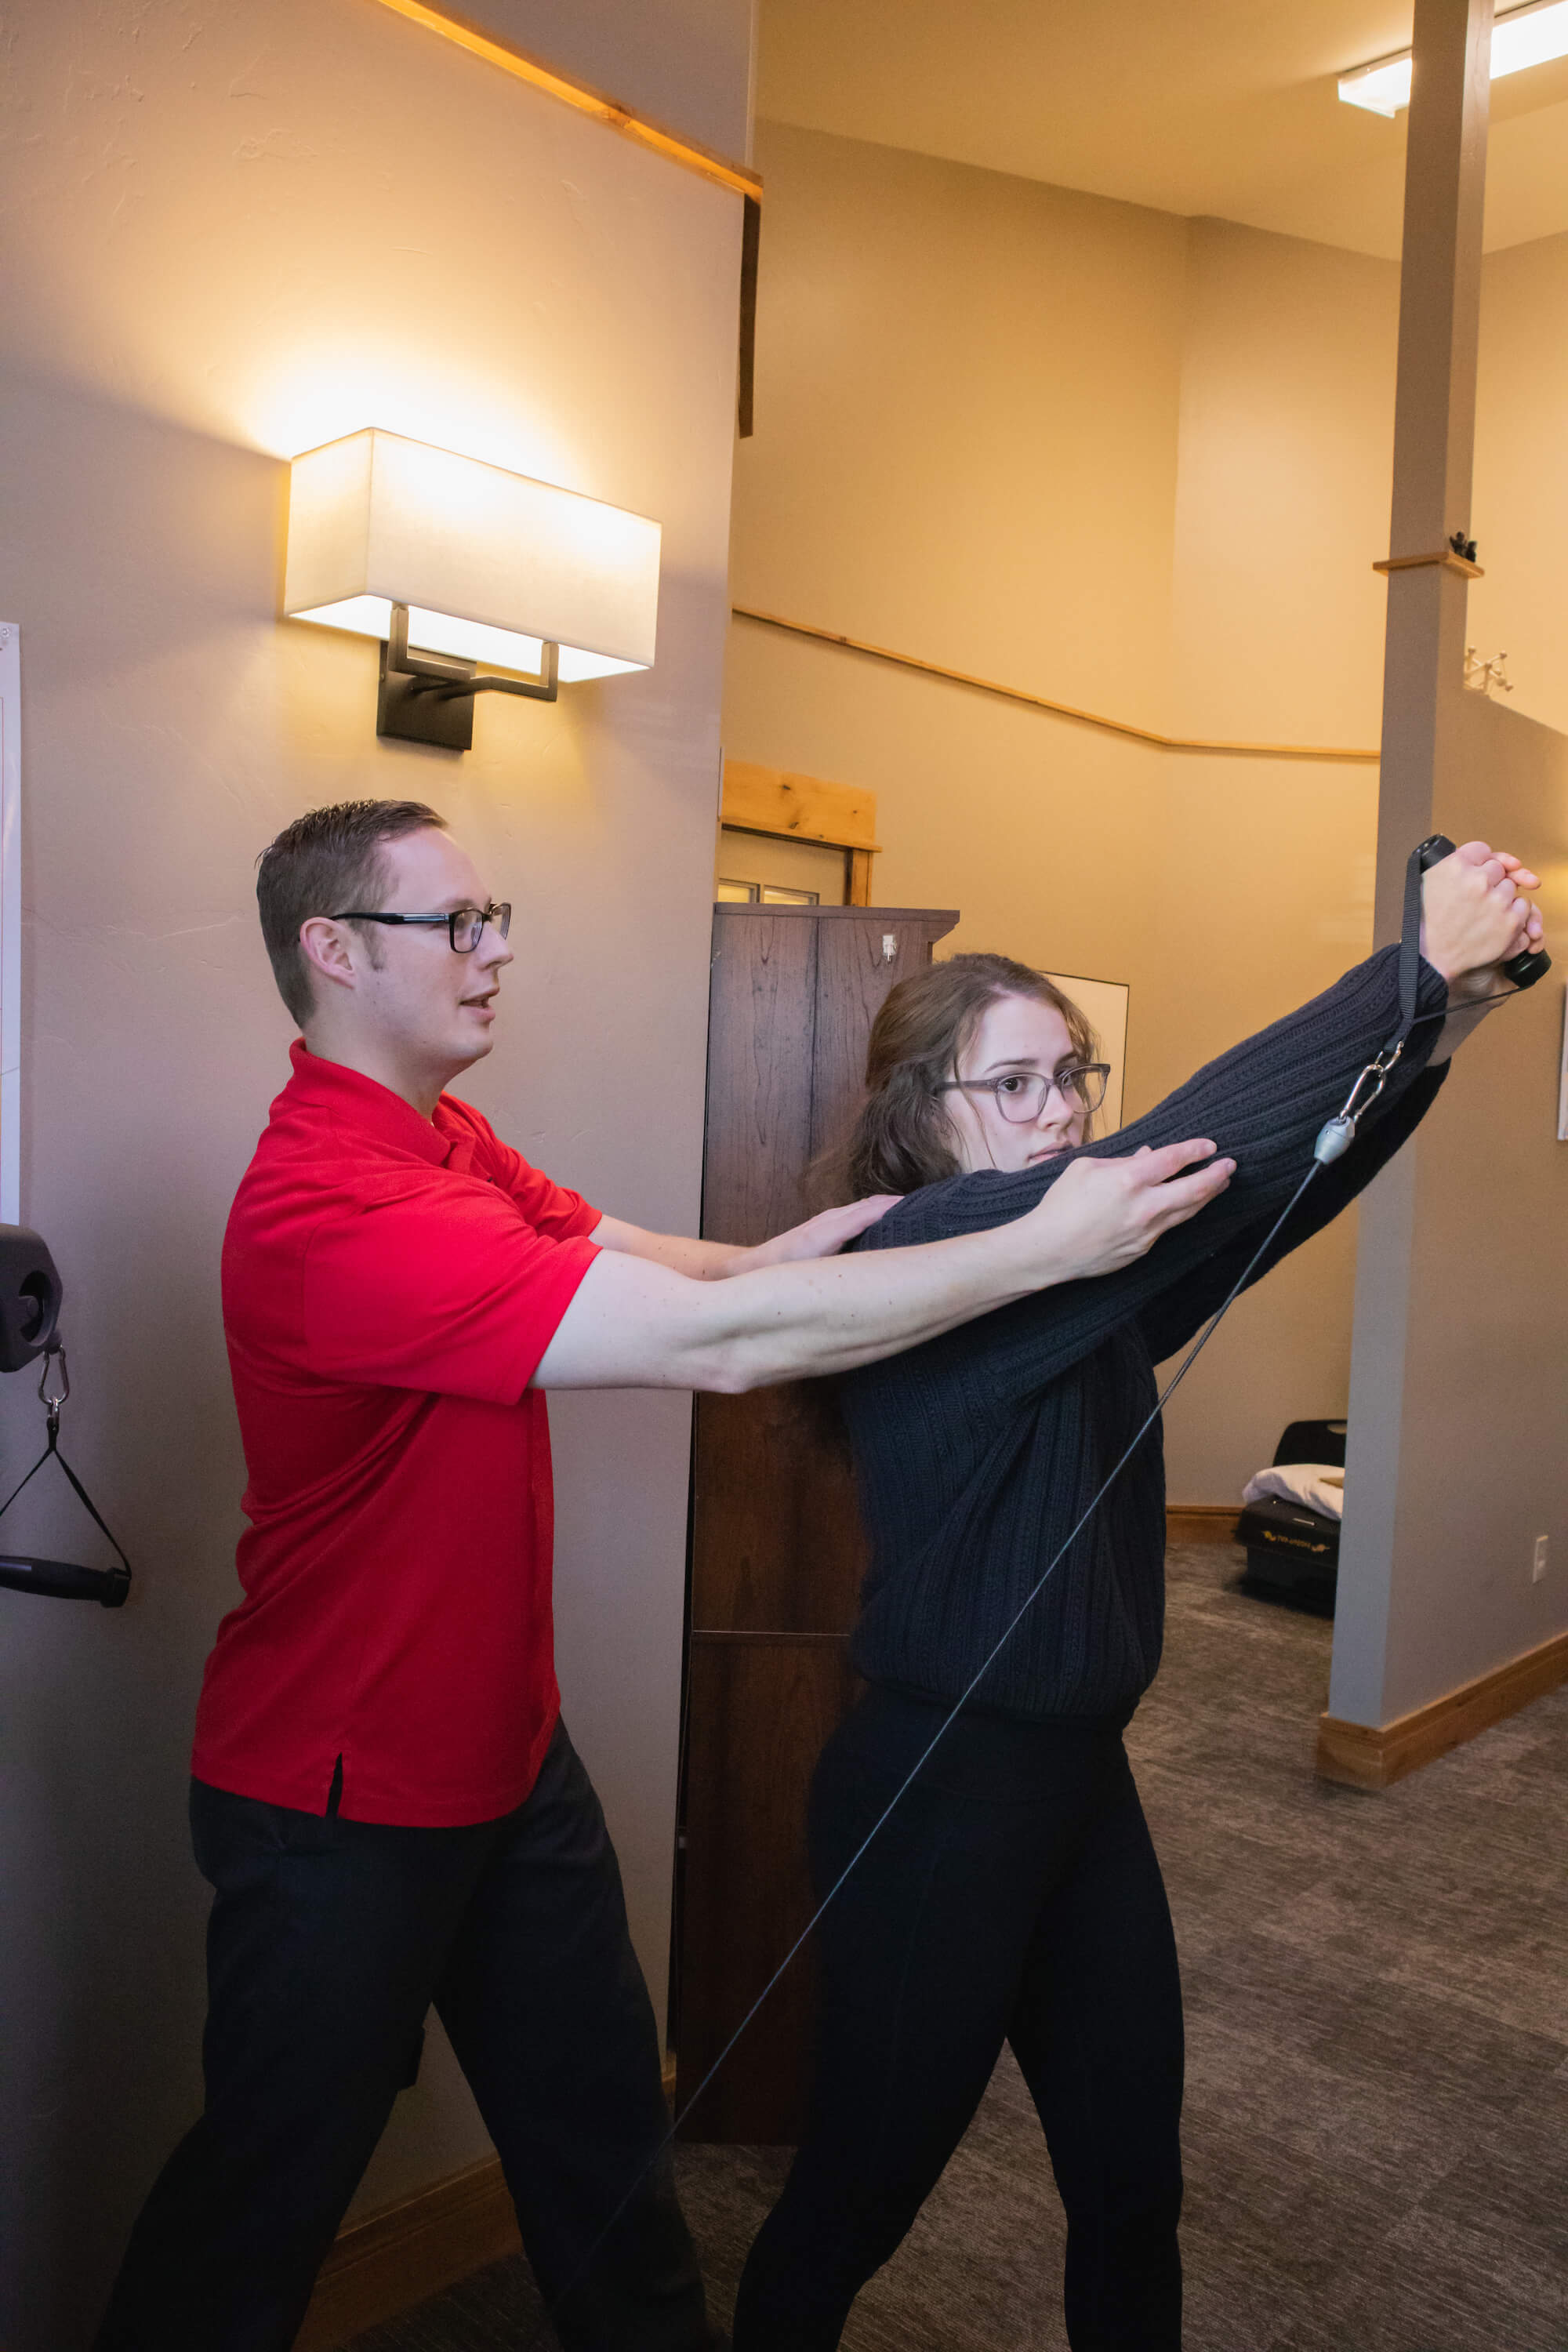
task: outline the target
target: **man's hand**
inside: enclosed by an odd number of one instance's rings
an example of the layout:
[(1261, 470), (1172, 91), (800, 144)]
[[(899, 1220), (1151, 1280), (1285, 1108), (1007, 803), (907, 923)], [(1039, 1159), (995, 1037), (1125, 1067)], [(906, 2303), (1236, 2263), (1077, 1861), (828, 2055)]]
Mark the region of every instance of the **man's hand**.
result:
[(1509, 984), (1497, 969), (1521, 951), (1539, 945), (1542, 936), (1542, 918), (1522, 894), (1540, 887), (1539, 877), (1510, 854), (1492, 851), (1485, 842), (1470, 841), (1430, 868), (1424, 877), (1422, 895), (1422, 952), (1448, 982), (1455, 1000), (1505, 991)]
[[(1110, 1273), (1145, 1255), (1161, 1234), (1187, 1221), (1226, 1189), (1237, 1164), (1229, 1159), (1215, 1160), (1213, 1141), (1195, 1139), (1154, 1150), (1145, 1147), (1127, 1157), (1081, 1158), (1073, 1161), (1021, 1224), (1037, 1221), (1055, 1256), (1070, 1262), (1074, 1276)], [(1181, 1172), (1199, 1160), (1211, 1163), (1190, 1176)]]
[(835, 1255), (895, 1205), (900, 1194), (876, 1195), (833, 1208), (750, 1249), (736, 1251), (728, 1272), (736, 1274), (766, 1266)]

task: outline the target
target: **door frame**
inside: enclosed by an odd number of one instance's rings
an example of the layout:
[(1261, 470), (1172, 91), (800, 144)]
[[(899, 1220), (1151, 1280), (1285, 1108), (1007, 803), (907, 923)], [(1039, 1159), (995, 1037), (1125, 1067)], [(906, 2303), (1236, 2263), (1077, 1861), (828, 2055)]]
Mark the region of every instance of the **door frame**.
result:
[(721, 827), (818, 844), (842, 849), (847, 857), (846, 905), (864, 908), (871, 905), (872, 860), (881, 847), (876, 841), (876, 794), (858, 787), (728, 758), (723, 761), (719, 821)]

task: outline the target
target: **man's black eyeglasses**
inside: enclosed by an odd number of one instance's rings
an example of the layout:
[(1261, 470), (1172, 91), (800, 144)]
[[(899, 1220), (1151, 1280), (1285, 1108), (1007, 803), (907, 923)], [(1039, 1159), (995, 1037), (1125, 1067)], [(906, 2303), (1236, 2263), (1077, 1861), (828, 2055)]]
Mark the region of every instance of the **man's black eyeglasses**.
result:
[(366, 921), (389, 925), (447, 929), (452, 950), (458, 954), (473, 953), (487, 925), (491, 924), (503, 940), (508, 937), (511, 910), (510, 902), (492, 903), (484, 908), (465, 906), (447, 914), (371, 913), (361, 910), (343, 910), (331, 919)]

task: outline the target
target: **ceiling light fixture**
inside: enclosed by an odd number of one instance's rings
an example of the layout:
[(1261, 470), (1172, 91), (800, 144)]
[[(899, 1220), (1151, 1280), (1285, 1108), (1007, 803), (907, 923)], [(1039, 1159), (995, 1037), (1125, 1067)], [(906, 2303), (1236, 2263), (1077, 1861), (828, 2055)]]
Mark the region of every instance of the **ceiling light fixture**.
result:
[[(1568, 0), (1530, 0), (1530, 4), (1495, 17), (1490, 58), (1490, 79), (1495, 79), (1568, 55)], [(1337, 90), (1341, 100), (1390, 118), (1411, 103), (1412, 51), (1408, 48), (1340, 77)]]
[[(471, 747), (474, 696), (489, 689), (554, 701), (558, 686), (653, 666), (661, 528), (647, 517), (372, 427), (304, 454), (292, 461), (284, 614), (382, 640), (377, 733), (459, 750)], [(480, 660), (521, 676), (479, 675)]]

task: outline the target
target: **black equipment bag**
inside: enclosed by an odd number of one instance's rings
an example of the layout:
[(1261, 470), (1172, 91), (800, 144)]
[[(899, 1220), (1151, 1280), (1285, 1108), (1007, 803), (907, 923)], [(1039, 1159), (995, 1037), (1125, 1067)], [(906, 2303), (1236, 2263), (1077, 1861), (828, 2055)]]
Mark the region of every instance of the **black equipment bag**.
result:
[[(1276, 1591), (1321, 1601), (1331, 1599), (1336, 1587), (1341, 1521), (1293, 1500), (1268, 1497), (1244, 1507), (1237, 1522), (1236, 1539), (1247, 1548), (1248, 1580)], [(1342, 1468), (1345, 1461), (1346, 1424), (1342, 1421), (1300, 1421), (1288, 1425), (1275, 1452), (1275, 1465), (1310, 1463)]]

